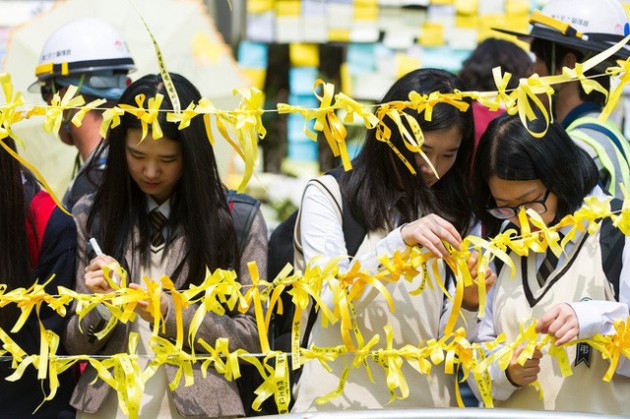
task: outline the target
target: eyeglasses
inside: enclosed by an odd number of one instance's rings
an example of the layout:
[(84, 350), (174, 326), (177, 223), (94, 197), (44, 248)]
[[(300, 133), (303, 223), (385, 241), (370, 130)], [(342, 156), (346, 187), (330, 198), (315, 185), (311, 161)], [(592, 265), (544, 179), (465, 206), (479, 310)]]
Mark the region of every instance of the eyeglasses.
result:
[(539, 200), (527, 202), (513, 207), (507, 206), (498, 207), (490, 208), (486, 208), (489, 214), (490, 214), (496, 218), (503, 220), (515, 217), (517, 216), (521, 208), (525, 208), (527, 210), (532, 210), (539, 214), (543, 214), (548, 210), (545, 203), (551, 191), (547, 190), (543, 198)]

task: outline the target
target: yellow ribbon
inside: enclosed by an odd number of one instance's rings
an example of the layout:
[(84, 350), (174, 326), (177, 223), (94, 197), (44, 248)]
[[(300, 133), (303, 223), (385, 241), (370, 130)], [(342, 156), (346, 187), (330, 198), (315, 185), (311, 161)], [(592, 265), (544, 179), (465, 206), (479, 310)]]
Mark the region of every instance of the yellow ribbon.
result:
[(77, 113), (74, 116), (71, 121), (75, 126), (80, 127), (85, 116), (89, 111), (93, 110), (103, 104), (106, 103), (106, 99), (97, 99), (81, 107)]
[[(518, 112), (521, 122), (528, 130), (531, 135), (536, 138), (542, 138), (546, 133), (549, 125), (553, 120), (551, 109), (551, 98), (554, 91), (545, 79), (540, 77), (535, 74), (526, 79), (520, 79), (518, 89), (511, 93), (516, 99), (516, 106), (506, 110), (511, 116)], [(528, 127), (528, 122), (538, 118), (532, 106), (532, 102), (535, 108), (544, 119), (546, 124), (544, 130), (540, 132), (533, 132)], [(548, 109), (538, 97), (538, 95), (546, 95), (549, 105)]]
[(44, 129), (47, 133), (53, 133), (57, 135), (64, 117), (63, 113), (67, 110), (76, 108), (82, 106), (85, 102), (82, 96), (74, 97), (77, 91), (77, 86), (69, 86), (62, 100), (57, 92), (55, 93), (51, 102), (47, 109), (45, 116)]
[(13, 87), (10, 74), (6, 73), (0, 73), (0, 84), (5, 96), (6, 104), (0, 107), (0, 140), (10, 137), (24, 146), (23, 142), (15, 133), (12, 129), (12, 125), (24, 119), (24, 116), (22, 112), (17, 111), (17, 108), (24, 105), (23, 97), (21, 92), (17, 92), (13, 95)]
[(251, 178), (258, 158), (258, 140), (263, 139), (266, 135), (266, 130), (263, 125), (261, 117), (263, 112), (261, 109), (264, 102), (264, 96), (263, 92), (254, 87), (247, 89), (238, 89), (234, 91), (243, 97), (237, 110), (234, 114), (235, 121), (234, 126), (238, 134), (241, 154), (245, 164), (245, 168), (242, 181), (238, 187), (238, 192), (244, 192), (247, 184)]
[(112, 128), (116, 128), (121, 123), (120, 119), (124, 114), (124, 110), (116, 106), (106, 110), (103, 114), (103, 118), (100, 129), (100, 134), (102, 138), (105, 138), (109, 129)]
[[(314, 129), (323, 133), (328, 144), (335, 157), (340, 157), (345, 170), (350, 170), (352, 167), (345, 140), (347, 135), (347, 130), (334, 111), (340, 107), (337, 105), (333, 106), (334, 92), (334, 85), (317, 80), (314, 86), (315, 95), (320, 102), (320, 106), (318, 110), (314, 112), (315, 118)], [(323, 91), (321, 96), (316, 92), (320, 86)]]
[(123, 109), (125, 112), (130, 113), (137, 117), (141, 121), (142, 131), (141, 141), (145, 139), (148, 132), (148, 126), (150, 125), (152, 129), (152, 138), (155, 140), (162, 138), (163, 134), (158, 118), (160, 107), (163, 101), (164, 97), (159, 93), (154, 97), (149, 98), (147, 104), (148, 109), (144, 109), (145, 94), (140, 94), (136, 95), (135, 100), (138, 106), (134, 106), (126, 104), (119, 104), (119, 108)]

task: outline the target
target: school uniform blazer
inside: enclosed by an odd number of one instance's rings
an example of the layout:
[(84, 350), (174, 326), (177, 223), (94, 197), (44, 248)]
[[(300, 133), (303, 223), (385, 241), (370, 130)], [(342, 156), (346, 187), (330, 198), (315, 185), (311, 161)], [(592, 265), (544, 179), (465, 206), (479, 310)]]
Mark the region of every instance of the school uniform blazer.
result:
[[(194, 385), (186, 388), (182, 381), (173, 394), (175, 406), (182, 416), (220, 417), (225, 416), (242, 416), (244, 412), (235, 381), (229, 382), (211, 367), (206, 377), (202, 377), (199, 362), (193, 366), (194, 372)], [(64, 341), (69, 352), (73, 354), (109, 355), (128, 351), (128, 339), (131, 325), (117, 324), (110, 334), (99, 341), (90, 333), (102, 320), (95, 309), (82, 319), (80, 330), (78, 316), (72, 312), (64, 337)], [(239, 348), (255, 353), (261, 352), (253, 307), (244, 315), (236, 311), (227, 311), (224, 316), (208, 313), (196, 335), (196, 339), (202, 338), (213, 347), (218, 338), (229, 338), (229, 350), (233, 351)], [(261, 272), (266, 272), (267, 244), (266, 225), (259, 210), (246, 239), (240, 265), (240, 282), (246, 286), (252, 283), (247, 266), (247, 261), (256, 261)], [(88, 413), (97, 412), (107, 397), (109, 392), (114, 390), (97, 377), (96, 371), (89, 365), (77, 384), (71, 402), (74, 407)], [(78, 232), (77, 249), (77, 269), (76, 291), (83, 293), (91, 293), (85, 286), (84, 276), (85, 268), (91, 257), (87, 247), (88, 234), (86, 230), (87, 220), (94, 196), (90, 195), (81, 199), (73, 209)], [(188, 274), (184, 238), (179, 236), (173, 240), (165, 274), (170, 276), (179, 271), (175, 286), (181, 290)], [(140, 261), (134, 260), (132, 252), (128, 247), (123, 263), (130, 269), (127, 280), (140, 283)], [(166, 331), (161, 336), (175, 340), (176, 335), (176, 324), (174, 307), (171, 299), (165, 319)], [(198, 306), (192, 305), (183, 311), (184, 336), (186, 345), (189, 327)], [(175, 378), (177, 367), (165, 364), (168, 383)], [(202, 354), (206, 351), (195, 341), (195, 351)], [(135, 227), (131, 233), (138, 243), (139, 230)]]

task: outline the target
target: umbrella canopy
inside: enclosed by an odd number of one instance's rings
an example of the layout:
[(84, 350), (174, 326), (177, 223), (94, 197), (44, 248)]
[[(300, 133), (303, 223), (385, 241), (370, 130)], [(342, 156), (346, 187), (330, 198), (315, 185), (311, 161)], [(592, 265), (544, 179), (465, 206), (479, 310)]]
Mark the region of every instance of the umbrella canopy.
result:
[[(134, 80), (148, 73), (158, 73), (159, 69), (155, 52), (151, 39), (137, 12), (144, 18), (159, 45), (168, 70), (182, 74), (193, 82), (204, 96), (208, 98), (220, 109), (231, 109), (239, 103), (232, 93), (234, 88), (249, 86), (250, 82), (239, 69), (230, 49), (223, 40), (200, 0), (69, 0), (59, 2), (49, 11), (39, 16), (32, 21), (13, 30), (9, 38), (3, 71), (10, 73), (15, 90), (23, 92), (27, 104), (40, 104), (44, 101), (37, 95), (26, 92), (29, 85), (35, 81), (35, 68), (45, 41), (57, 28), (70, 21), (88, 16), (103, 19), (118, 29), (126, 41), (138, 69), (129, 76)], [(77, 153), (75, 148), (65, 145), (42, 130), (43, 118), (36, 117), (15, 125), (15, 131), (25, 144), (21, 154), (38, 168), (58, 194), (63, 194), (71, 177), (72, 166)], [(226, 142), (220, 140), (214, 145), (221, 175), (225, 178), (228, 173), (233, 152)]]

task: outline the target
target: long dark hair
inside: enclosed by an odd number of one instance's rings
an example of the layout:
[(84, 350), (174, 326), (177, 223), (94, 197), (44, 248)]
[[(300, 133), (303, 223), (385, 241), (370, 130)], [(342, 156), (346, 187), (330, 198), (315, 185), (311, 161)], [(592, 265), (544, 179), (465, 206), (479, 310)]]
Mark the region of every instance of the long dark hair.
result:
[[(532, 136), (523, 125), (518, 115), (512, 116), (505, 114), (491, 122), (481, 139), (475, 160), (473, 201), (475, 213), (485, 226), (490, 237), (500, 232), (501, 221), (487, 213), (486, 208), (495, 205), (488, 184), (489, 179), (494, 175), (503, 180), (516, 181), (540, 180), (549, 191), (557, 196), (558, 202), (556, 216), (556, 221), (580, 208), (584, 199), (597, 184), (598, 176), (596, 167), (590, 156), (574, 143), (564, 129), (556, 123), (551, 123), (545, 136), (539, 139)], [(529, 123), (530, 128), (535, 132), (543, 132), (545, 122), (540, 118)]]
[[(473, 128), (471, 107), (465, 113), (450, 104), (440, 103), (434, 107), (431, 121), (425, 121), (424, 112), (419, 113), (408, 108), (404, 111), (417, 120), (423, 132), (447, 130), (455, 126), (461, 129), (462, 139), (454, 166), (432, 187), (426, 186), (421, 176), (413, 175), (387, 144), (376, 139), (376, 129), (369, 130), (362, 150), (353, 162), (353, 170), (343, 175), (340, 183), (354, 217), (362, 223), (370, 232), (389, 225), (394, 204), (402, 216), (401, 222), (408, 222), (430, 213), (436, 213), (453, 223), (462, 234), (467, 230), (472, 212), (469, 197), (468, 180), (473, 148)], [(383, 98), (382, 102), (407, 101), (410, 92), (415, 91), (421, 94), (428, 94), (435, 91), (450, 93), (457, 89), (462, 89), (461, 81), (453, 74), (446, 71), (434, 69), (420, 69), (407, 74), (396, 82)], [(406, 149), (397, 126), (387, 117), (384, 122), (393, 131), (390, 140), (419, 173), (414, 154)]]
[[(24, 192), (21, 164), (6, 151), (0, 149), (0, 187), (2, 191), (0, 195), (0, 250), (0, 283), (6, 284), (9, 291), (21, 287), (30, 286), (30, 275), (29, 252), (26, 223), (30, 219)], [(19, 315), (19, 310), (15, 304), (10, 304), (0, 309), (0, 327), (9, 331), (5, 328), (13, 326)], [(10, 138), (4, 138), (3, 142), (15, 151), (15, 142)], [(34, 228), (34, 222), (30, 226)]]
[[(204, 279), (205, 269), (230, 268), (238, 269), (238, 249), (236, 235), (226, 200), (225, 189), (220, 180), (213, 149), (208, 140), (202, 117), (194, 117), (187, 129), (179, 130), (177, 124), (166, 121), (166, 112), (160, 112), (158, 120), (165, 136), (182, 144), (184, 170), (171, 199), (171, 214), (168, 221), (169, 231), (185, 236), (185, 249), (189, 272), (186, 284), (198, 284)], [(126, 112), (119, 125), (110, 131), (107, 140), (109, 148), (107, 163), (101, 188), (97, 192), (88, 219), (88, 231), (101, 240), (104, 252), (123, 263), (126, 246), (133, 246), (134, 261), (139, 254), (141, 263), (146, 264), (150, 256), (150, 227), (147, 215), (147, 203), (146, 196), (131, 177), (125, 156), (127, 130), (141, 127), (140, 119)], [(139, 94), (146, 94), (146, 101), (159, 93), (165, 96), (160, 109), (168, 110), (173, 108), (160, 74), (144, 76), (129, 86), (121, 97), (119, 103), (136, 106), (135, 98)], [(183, 76), (171, 72), (171, 77), (183, 109), (192, 102), (197, 103), (201, 98), (199, 91)], [(140, 233), (140, 243), (133, 242), (133, 226), (138, 226)], [(176, 234), (171, 234), (165, 252)]]

